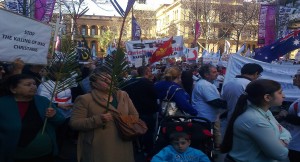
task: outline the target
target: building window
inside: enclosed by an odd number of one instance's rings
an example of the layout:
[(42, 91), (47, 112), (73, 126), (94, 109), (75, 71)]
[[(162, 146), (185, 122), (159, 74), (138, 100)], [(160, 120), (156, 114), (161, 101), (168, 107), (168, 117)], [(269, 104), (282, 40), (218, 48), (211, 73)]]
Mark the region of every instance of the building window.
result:
[(86, 27), (87, 26), (83, 25), (81, 30), (81, 34), (84, 35), (86, 35)]
[(101, 26), (101, 35), (105, 32), (107, 31), (107, 27), (103, 26)]
[(96, 34), (96, 27), (94, 26), (92, 26), (91, 31), (91, 36), (95, 36)]

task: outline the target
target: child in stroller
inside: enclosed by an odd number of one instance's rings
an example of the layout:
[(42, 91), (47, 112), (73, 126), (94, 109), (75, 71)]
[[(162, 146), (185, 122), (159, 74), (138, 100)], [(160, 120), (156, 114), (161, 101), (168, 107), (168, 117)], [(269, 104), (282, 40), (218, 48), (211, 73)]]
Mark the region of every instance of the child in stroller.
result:
[(172, 140), (169, 136), (174, 132), (184, 132), (188, 134), (190, 138), (189, 137), (190, 142), (190, 146), (196, 149), (200, 150), (208, 156), (210, 160), (212, 160), (213, 142), (212, 127), (213, 129), (211, 122), (208, 120), (204, 118), (188, 116), (168, 116), (170, 117), (166, 117), (161, 120), (159, 126), (158, 124), (157, 132), (155, 140), (154, 148), (151, 154), (147, 156), (149, 160), (162, 149), (168, 145)]
[(209, 158), (201, 151), (200, 150), (189, 147), (191, 142), (190, 139), (190, 135), (184, 132), (174, 132), (170, 134), (171, 145), (169, 145), (165, 147), (157, 154), (152, 158), (151, 162), (174, 161), (197, 162), (210, 162)]

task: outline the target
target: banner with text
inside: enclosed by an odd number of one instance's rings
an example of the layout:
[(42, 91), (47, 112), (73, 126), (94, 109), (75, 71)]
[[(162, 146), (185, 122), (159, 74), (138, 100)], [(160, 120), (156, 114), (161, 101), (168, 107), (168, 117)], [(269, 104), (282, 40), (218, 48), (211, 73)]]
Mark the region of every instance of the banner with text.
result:
[(47, 57), (51, 35), (51, 26), (49, 26), (29, 18), (24, 17), (6, 10), (0, 9), (0, 20), (1, 24), (0, 29), (0, 61), (4, 61), (11, 62), (17, 58), (21, 58), (25, 63), (32, 64), (38, 64), (47, 65)]
[(274, 42), (276, 33), (275, 28), (276, 10), (276, 6), (274, 5), (261, 5), (259, 18), (258, 37), (258, 45), (262, 45), (263, 46), (268, 45)]
[[(160, 38), (162, 39), (150, 40), (142, 40), (142, 43), (140, 40), (136, 41), (127, 41), (126, 44), (126, 48), (128, 60), (137, 67), (136, 65), (141, 65), (142, 61), (143, 63), (143, 58), (147, 65), (149, 59), (159, 46), (160, 46), (166, 41), (170, 39), (171, 38)], [(174, 36), (172, 42), (173, 54), (169, 56), (166, 57), (171, 58), (179, 57), (183, 56), (183, 37), (181, 36)]]
[(256, 63), (262, 66), (264, 70), (262, 74), (261, 79), (270, 79), (278, 82), (281, 84), (283, 91), (285, 95), (285, 100), (288, 101), (293, 101), (299, 98), (300, 98), (300, 92), (299, 88), (293, 85), (293, 77), (296, 73), (299, 68), (300, 70), (300, 65), (286, 65), (272, 64), (259, 61), (250, 58), (244, 57), (240, 55), (234, 54), (229, 59), (228, 63), (225, 77), (223, 85), (224, 85), (229, 81), (235, 77), (236, 75), (240, 75), (240, 70), (244, 64), (249, 63)]

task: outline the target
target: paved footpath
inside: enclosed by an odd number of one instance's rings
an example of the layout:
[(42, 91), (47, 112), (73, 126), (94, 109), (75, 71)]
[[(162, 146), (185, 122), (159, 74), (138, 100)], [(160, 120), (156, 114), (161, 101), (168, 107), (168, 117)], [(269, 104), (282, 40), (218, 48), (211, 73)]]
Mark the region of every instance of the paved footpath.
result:
[[(63, 152), (63, 157), (61, 158), (57, 157), (55, 162), (77, 162), (76, 158), (77, 154), (76, 155), (77, 148), (76, 148), (77, 146), (74, 141), (69, 141), (69, 140), (64, 143)], [(142, 153), (136, 153), (135, 156), (136, 162), (144, 162), (146, 161), (145, 158)]]

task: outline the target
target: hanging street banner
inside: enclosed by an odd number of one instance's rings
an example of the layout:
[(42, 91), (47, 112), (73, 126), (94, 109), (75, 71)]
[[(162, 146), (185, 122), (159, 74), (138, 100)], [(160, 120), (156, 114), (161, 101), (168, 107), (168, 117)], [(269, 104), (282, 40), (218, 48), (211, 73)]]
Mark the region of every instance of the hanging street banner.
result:
[(274, 5), (261, 5), (259, 17), (258, 38), (258, 45), (263, 46), (268, 45), (273, 42), (274, 42), (276, 33), (275, 28), (276, 10), (276, 6)]
[[(169, 40), (171, 38), (160, 38), (162, 39), (150, 40), (127, 41), (126, 44), (127, 57), (129, 62), (137, 67), (137, 65), (142, 65), (143, 59), (147, 65), (149, 61), (149, 59), (156, 50), (159, 47), (165, 42)], [(166, 57), (168, 58), (178, 58), (182, 56), (183, 56), (183, 37), (181, 36), (174, 36), (173, 39), (172, 43), (172, 47), (173, 53), (169, 56)]]
[(34, 15), (36, 20), (46, 23), (50, 22), (52, 15), (54, 7), (56, 1), (54, 0), (37, 0), (35, 3), (35, 15)]
[(288, 65), (272, 64), (263, 62), (246, 57), (240, 55), (234, 54), (229, 58), (229, 59), (223, 85), (224, 85), (229, 81), (235, 77), (236, 75), (240, 75), (240, 70), (244, 64), (249, 63), (256, 63), (262, 66), (264, 70), (261, 77), (258, 79), (270, 79), (276, 81), (280, 83), (282, 88), (285, 95), (285, 100), (288, 101), (293, 101), (300, 98), (300, 92), (299, 88), (293, 85), (293, 77), (297, 72), (298, 69), (300, 69), (300, 65)]
[(0, 23), (1, 21), (0, 30), (0, 61), (13, 62), (16, 58), (20, 58), (26, 63), (30, 64), (34, 64), (47, 65), (47, 56), (50, 42), (51, 34), (51, 26), (47, 25), (26, 17), (10, 12), (6, 10), (0, 9)]

